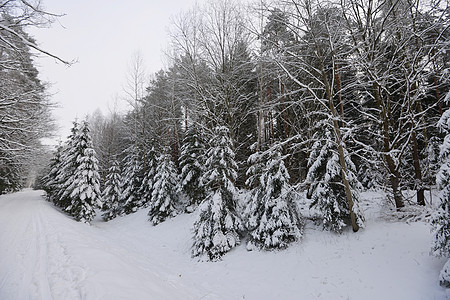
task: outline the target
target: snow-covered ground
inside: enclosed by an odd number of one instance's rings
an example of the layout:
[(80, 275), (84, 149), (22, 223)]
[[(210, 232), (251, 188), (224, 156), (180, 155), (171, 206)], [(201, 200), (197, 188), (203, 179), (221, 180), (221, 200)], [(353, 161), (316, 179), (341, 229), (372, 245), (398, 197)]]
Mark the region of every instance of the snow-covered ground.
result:
[[(14, 194), (0, 196), (0, 300), (41, 299), (134, 299), (284, 299), (450, 299), (450, 290), (439, 287), (438, 274), (446, 260), (429, 256), (432, 237), (429, 226), (422, 222), (409, 223), (380, 220), (379, 204), (366, 205), (366, 228), (357, 233), (349, 232), (339, 235), (322, 231), (311, 224), (307, 224), (303, 240), (284, 251), (269, 252), (247, 251), (244, 244), (229, 253), (219, 262), (204, 262), (190, 256), (191, 230), (195, 215), (181, 215), (154, 227), (147, 219), (146, 210), (105, 223), (98, 218), (91, 226), (74, 221), (60, 212), (41, 197), (42, 191), (27, 190)], [(369, 204), (380, 200), (369, 192), (366, 196)]]

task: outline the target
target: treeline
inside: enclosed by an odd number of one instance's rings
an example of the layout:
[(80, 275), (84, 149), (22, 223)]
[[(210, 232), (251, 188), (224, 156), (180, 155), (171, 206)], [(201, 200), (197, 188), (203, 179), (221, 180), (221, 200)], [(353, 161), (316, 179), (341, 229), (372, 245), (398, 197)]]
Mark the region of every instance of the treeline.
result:
[[(194, 226), (194, 255), (206, 254), (214, 260), (237, 244), (245, 231), (252, 245), (264, 249), (283, 248), (302, 236), (302, 220), (296, 209), (296, 200), (304, 191), (311, 208), (316, 209), (325, 228), (338, 232), (350, 225), (355, 232), (363, 225), (364, 216), (358, 206), (359, 192), (362, 188), (385, 188), (393, 206), (399, 210), (406, 204), (405, 191), (415, 190), (417, 205), (425, 205), (425, 192), (434, 186), (436, 174), (443, 161), (438, 157), (445, 133), (437, 129), (436, 124), (448, 107), (449, 75), (450, 10), (446, 1), (393, 0), (383, 1), (350, 0), (342, 1), (279, 1), (269, 4), (262, 1), (249, 7), (232, 1), (222, 0), (195, 7), (172, 20), (169, 68), (156, 73), (147, 83), (142, 60), (137, 56), (130, 71), (126, 92), (132, 109), (125, 114), (113, 113), (106, 117), (91, 116), (93, 147), (98, 155), (100, 182), (104, 201), (105, 219), (133, 212), (143, 207), (149, 208), (150, 222), (157, 224), (179, 212), (199, 209), (199, 216)], [(248, 190), (248, 197), (242, 196), (242, 190)]]
[(15, 191), (27, 185), (27, 180), (35, 176), (37, 174), (28, 174), (41, 167), (42, 158), (47, 154), (41, 143), (41, 139), (50, 136), (54, 128), (52, 121), (50, 110), (52, 106), (46, 93), (46, 85), (39, 80), (33, 57), (38, 53), (53, 56), (38, 47), (35, 41), (26, 31), (30, 27), (42, 26), (50, 23), (55, 17), (54, 15), (44, 12), (36, 1), (0, 1), (0, 193)]

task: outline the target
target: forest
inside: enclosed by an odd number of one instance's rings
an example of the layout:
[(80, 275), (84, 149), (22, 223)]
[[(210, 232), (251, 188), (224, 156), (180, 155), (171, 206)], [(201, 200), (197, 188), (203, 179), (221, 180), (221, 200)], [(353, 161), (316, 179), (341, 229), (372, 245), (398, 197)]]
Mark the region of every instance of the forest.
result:
[[(192, 255), (218, 260), (246, 237), (250, 246), (266, 250), (281, 249), (302, 238), (304, 219), (296, 204), (299, 198), (309, 199), (309, 206), (324, 229), (339, 233), (350, 228), (355, 232), (364, 226), (364, 216), (359, 204), (361, 190), (383, 189), (393, 209), (400, 212), (407, 206), (427, 207), (426, 194), (441, 189), (441, 199), (427, 198), (441, 203), (433, 218), (436, 238), (433, 252), (447, 258), (450, 254), (450, 186), (450, 65), (450, 8), (447, 1), (429, 0), (329, 0), (283, 0), (245, 4), (228, 0), (218, 0), (199, 5), (174, 17), (170, 29), (169, 66), (149, 77), (145, 74), (142, 56), (133, 57), (124, 90), (131, 109), (125, 112), (112, 112), (107, 115), (95, 114), (82, 121), (74, 121), (71, 135), (54, 151), (49, 165), (40, 172), (36, 187), (46, 190), (48, 199), (80, 221), (89, 223), (100, 208), (105, 221), (146, 208), (151, 224), (156, 225), (180, 213), (198, 211), (198, 220), (194, 223)], [(0, 152), (1, 191), (8, 192), (22, 187), (34, 152), (43, 150), (39, 139), (51, 132), (51, 103), (33, 65), (31, 50), (42, 51), (25, 31), (26, 26), (48, 21), (56, 16), (41, 11), (23, 1), (1, 1), (0, 42)]]

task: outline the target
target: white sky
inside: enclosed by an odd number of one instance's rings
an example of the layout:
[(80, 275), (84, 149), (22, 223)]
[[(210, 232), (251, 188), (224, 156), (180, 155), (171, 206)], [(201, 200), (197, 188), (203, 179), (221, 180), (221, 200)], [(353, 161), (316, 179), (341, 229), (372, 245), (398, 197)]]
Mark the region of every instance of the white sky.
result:
[[(126, 73), (133, 56), (137, 51), (143, 57), (147, 71), (151, 74), (162, 68), (164, 59), (163, 51), (167, 46), (169, 40), (167, 31), (171, 16), (191, 8), (196, 0), (172, 0), (168, 1), (140, 0), (114, 1), (110, 0), (43, 0), (43, 4), (47, 11), (65, 15), (50, 27), (29, 30), (42, 48), (66, 60), (78, 60), (70, 68), (47, 57), (41, 57), (35, 60), (41, 74), (41, 79), (52, 84), (50, 92), (55, 94), (52, 98), (59, 106), (54, 112), (55, 118), (61, 128), (56, 138), (64, 140), (69, 133), (72, 121), (77, 117), (81, 119), (99, 109), (106, 114), (116, 99), (123, 97), (123, 87), (126, 81)], [(123, 109), (127, 106), (124, 100), (119, 100), (119, 107)]]

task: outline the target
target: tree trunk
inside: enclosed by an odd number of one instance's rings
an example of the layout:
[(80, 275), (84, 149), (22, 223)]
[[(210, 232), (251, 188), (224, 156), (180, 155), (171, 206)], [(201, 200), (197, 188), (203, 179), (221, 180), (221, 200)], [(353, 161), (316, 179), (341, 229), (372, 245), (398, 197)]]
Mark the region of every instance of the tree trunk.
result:
[(385, 107), (382, 102), (381, 98), (378, 91), (378, 87), (376, 82), (373, 82), (373, 89), (374, 95), (377, 105), (380, 110), (380, 115), (382, 124), (381, 128), (383, 135), (383, 155), (388, 167), (389, 179), (390, 185), (392, 189), (395, 203), (397, 210), (404, 206), (402, 193), (399, 189), (399, 174), (394, 161), (390, 154), (390, 149), (389, 126), (389, 119)]
[(350, 185), (347, 179), (347, 169), (342, 141), (338, 119), (338, 114), (333, 103), (330, 85), (323, 67), (322, 65), (322, 78), (324, 82), (328, 99), (328, 103), (333, 117), (333, 125), (335, 133), (336, 138), (336, 142), (338, 146), (339, 161), (341, 168), (341, 175), (344, 186), (347, 201), (350, 213), (350, 217), (353, 231), (356, 232), (359, 230), (359, 226), (356, 220), (356, 216), (353, 209), (354, 204), (352, 195)]
[(417, 189), (417, 204), (425, 206), (424, 187), (423, 189), (422, 174), (420, 164), (419, 154), (418, 147), (417, 139), (415, 130), (413, 130), (411, 138), (411, 140), (413, 151), (413, 162), (415, 173), (416, 184), (419, 184), (419, 187)]

